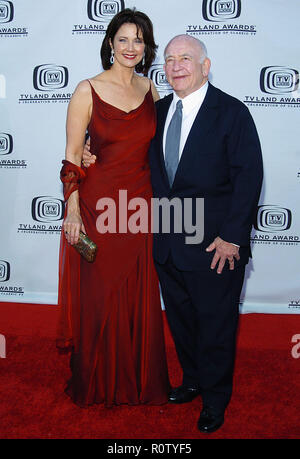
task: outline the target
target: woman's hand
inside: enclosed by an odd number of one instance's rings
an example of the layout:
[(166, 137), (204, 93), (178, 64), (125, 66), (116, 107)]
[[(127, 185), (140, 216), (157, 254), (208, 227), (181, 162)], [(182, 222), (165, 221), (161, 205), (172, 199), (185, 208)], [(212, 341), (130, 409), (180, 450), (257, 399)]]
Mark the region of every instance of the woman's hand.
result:
[(67, 241), (72, 245), (77, 243), (79, 238), (79, 232), (81, 231), (85, 233), (86, 233), (80, 214), (76, 213), (69, 213), (65, 219), (63, 226), (64, 231)]
[(91, 165), (95, 163), (96, 157), (96, 156), (91, 154), (90, 151), (90, 138), (88, 138), (84, 146), (83, 151), (82, 163), (84, 167), (88, 168)]

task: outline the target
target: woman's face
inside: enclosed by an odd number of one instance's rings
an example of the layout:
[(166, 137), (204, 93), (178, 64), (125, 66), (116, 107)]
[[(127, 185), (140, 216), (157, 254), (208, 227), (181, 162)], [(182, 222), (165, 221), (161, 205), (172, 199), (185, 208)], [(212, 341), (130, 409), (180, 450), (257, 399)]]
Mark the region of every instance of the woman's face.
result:
[(117, 62), (123, 66), (132, 68), (136, 66), (143, 58), (144, 54), (145, 46), (142, 33), (140, 29), (139, 30), (135, 24), (125, 23), (120, 27), (115, 36), (113, 41), (114, 57)]

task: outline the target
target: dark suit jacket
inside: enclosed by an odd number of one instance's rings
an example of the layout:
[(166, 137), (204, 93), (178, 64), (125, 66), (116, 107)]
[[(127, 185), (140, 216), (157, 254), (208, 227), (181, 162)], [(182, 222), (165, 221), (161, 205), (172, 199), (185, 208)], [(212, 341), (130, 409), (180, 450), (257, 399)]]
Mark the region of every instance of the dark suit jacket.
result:
[(162, 143), (165, 120), (173, 95), (169, 95), (156, 103), (157, 111), (157, 127), (156, 134), (151, 143), (149, 155), (154, 198), (192, 198), (195, 205), (195, 198), (204, 198), (204, 238), (201, 244), (185, 244), (186, 233), (176, 234), (154, 233), (154, 241), (153, 254), (156, 261), (163, 264), (171, 251), (177, 269), (186, 270), (208, 269), (214, 253), (209, 253), (204, 250), (218, 236), (227, 241), (240, 245), (241, 260), (236, 265), (246, 264), (250, 255), (250, 234), (260, 193), (263, 173), (260, 143), (255, 125), (248, 109), (242, 102), (209, 84), (207, 93), (189, 134), (181, 157), (172, 187), (170, 188), (165, 168)]

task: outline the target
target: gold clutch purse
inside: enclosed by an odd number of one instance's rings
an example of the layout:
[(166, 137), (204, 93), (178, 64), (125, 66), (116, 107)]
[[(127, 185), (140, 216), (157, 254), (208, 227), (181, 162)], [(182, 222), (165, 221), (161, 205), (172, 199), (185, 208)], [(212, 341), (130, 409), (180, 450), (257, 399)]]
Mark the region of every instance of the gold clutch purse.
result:
[(96, 254), (97, 250), (97, 246), (87, 235), (80, 231), (79, 235), (79, 239), (77, 243), (73, 245), (73, 246), (84, 259), (88, 262), (93, 262), (95, 259)]

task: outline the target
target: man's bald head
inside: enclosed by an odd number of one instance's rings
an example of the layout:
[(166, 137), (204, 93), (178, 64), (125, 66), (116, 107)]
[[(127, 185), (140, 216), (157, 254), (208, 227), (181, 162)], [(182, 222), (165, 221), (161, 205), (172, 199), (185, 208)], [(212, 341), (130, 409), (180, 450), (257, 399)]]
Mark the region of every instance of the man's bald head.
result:
[(194, 48), (198, 50), (199, 54), (200, 63), (203, 63), (204, 61), (207, 57), (207, 49), (204, 43), (198, 39), (189, 35), (184, 34), (180, 34), (172, 38), (168, 43), (165, 48), (164, 53), (165, 60), (168, 53), (168, 49), (170, 45), (174, 42), (186, 42), (191, 46), (196, 47)]

